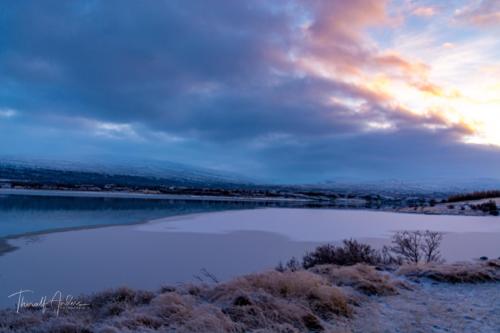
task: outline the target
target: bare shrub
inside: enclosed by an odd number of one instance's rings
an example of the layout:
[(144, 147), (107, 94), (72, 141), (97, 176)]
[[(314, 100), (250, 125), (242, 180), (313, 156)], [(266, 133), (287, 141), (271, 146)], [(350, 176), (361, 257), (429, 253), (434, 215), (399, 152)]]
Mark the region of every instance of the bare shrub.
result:
[(433, 262), (437, 262), (441, 261), (441, 256), (439, 248), (443, 238), (443, 233), (428, 231), (428, 230), (423, 233), (423, 239), (420, 248), (423, 253), (424, 258), (427, 263)]
[(332, 264), (337, 261), (337, 247), (331, 244), (326, 244), (317, 247), (314, 251), (306, 253), (303, 258), (302, 266), (306, 269), (310, 268), (316, 265), (327, 264)]
[(380, 255), (381, 263), (385, 265), (399, 265), (403, 264), (403, 259), (399, 256), (393, 254), (390, 247), (386, 245), (384, 245), (380, 251)]
[(341, 253), (343, 252), (347, 265), (361, 263), (374, 264), (378, 263), (380, 259), (377, 251), (367, 244), (361, 243), (353, 239), (343, 240), (343, 248), (341, 248)]
[(352, 239), (342, 241), (344, 242), (342, 247), (338, 247), (334, 245), (328, 244), (317, 247), (314, 251), (307, 253), (303, 258), (302, 266), (306, 269), (310, 268), (316, 265), (328, 264), (343, 265), (353, 265), (358, 263), (377, 264), (381, 262), (381, 258), (380, 253), (367, 244), (364, 244)]
[(200, 271), (201, 275), (193, 275), (193, 277), (197, 280), (202, 283), (213, 283), (217, 284), (220, 282), (218, 278), (212, 273), (207, 270), (206, 268), (202, 268)]
[(405, 260), (409, 262), (418, 263), (421, 257), (420, 248), (419, 250), (422, 234), (418, 231), (411, 232), (409, 231), (402, 231), (394, 234), (392, 238), (392, 243), (395, 244), (391, 247), (391, 251), (402, 257)]
[(280, 262), (276, 265), (275, 270), (279, 272), (285, 272), (287, 270), (286, 265), (286, 264), (284, 265), (282, 261), (278, 261)]
[(283, 263), (281, 262), (277, 265), (275, 269), (280, 272), (291, 271), (293, 272), (298, 270), (302, 269), (302, 265), (301, 261), (296, 258), (297, 257), (293, 257), (289, 260), (283, 265)]
[(400, 231), (395, 233), (392, 238), (393, 246), (390, 247), (390, 251), (394, 253), (405, 262), (412, 263), (418, 263), (422, 261), (429, 263), (430, 262), (437, 262), (441, 260), (439, 248), (443, 237), (441, 232), (428, 231)]
[(299, 270), (301, 265), (303, 269), (308, 269), (317, 265), (333, 265), (348, 266), (361, 263), (371, 265), (400, 265), (404, 262), (410, 263), (427, 262), (437, 262), (441, 261), (441, 256), (439, 248), (443, 237), (442, 233), (426, 230), (428, 231), (404, 231), (396, 232), (392, 237), (392, 246), (385, 246), (378, 250), (373, 248), (367, 244), (361, 243), (353, 239), (343, 240), (342, 246), (338, 246), (331, 244), (327, 244), (321, 245), (312, 251), (306, 253), (303, 257), (301, 262), (294, 257), (284, 264), (280, 262), (275, 269), (280, 272)]

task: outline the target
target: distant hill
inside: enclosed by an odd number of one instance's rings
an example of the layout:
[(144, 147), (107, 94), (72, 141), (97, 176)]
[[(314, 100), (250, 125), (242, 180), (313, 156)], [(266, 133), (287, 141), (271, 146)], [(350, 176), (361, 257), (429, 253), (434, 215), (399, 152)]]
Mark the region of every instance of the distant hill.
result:
[(437, 178), (435, 179), (405, 180), (390, 179), (365, 181), (352, 179), (340, 179), (324, 182), (317, 185), (318, 187), (338, 190), (343, 191), (347, 190), (354, 191), (360, 190), (370, 192), (379, 192), (377, 193), (389, 192), (412, 193), (416, 194), (420, 193), (424, 194), (435, 193), (458, 193), (474, 191), (500, 190), (500, 179), (488, 178), (464, 179), (453, 179)]
[(30, 182), (46, 184), (70, 184), (81, 185), (85, 184), (102, 186), (109, 184), (128, 186), (147, 186), (204, 187), (230, 188), (234, 187), (251, 186), (254, 182), (238, 175), (193, 167), (174, 162), (151, 160), (134, 160), (110, 161), (100, 160), (76, 161), (41, 159), (34, 159), (14, 157), (0, 157), (0, 179), (22, 182)]
[(394, 179), (380, 180), (361, 180), (353, 178), (341, 178), (317, 184), (293, 184), (283, 185), (266, 183), (233, 173), (200, 168), (173, 162), (154, 160), (120, 160), (115, 158), (111, 160), (101, 156), (95, 156), (77, 161), (5, 156), (0, 156), (0, 182), (12, 182), (57, 185), (96, 186), (103, 188), (108, 184), (112, 184), (114, 189), (120, 186), (155, 189), (155, 187), (231, 189), (270, 189), (283, 192), (307, 192), (309, 196), (313, 191), (321, 195), (336, 193), (341, 195), (350, 194), (357, 197), (376, 194), (385, 195), (389, 197), (401, 197), (414, 195), (425, 196), (430, 195), (439, 198), (445, 198), (452, 194), (480, 191), (500, 190), (500, 180), (488, 178), (451, 180), (447, 179), (399, 180)]

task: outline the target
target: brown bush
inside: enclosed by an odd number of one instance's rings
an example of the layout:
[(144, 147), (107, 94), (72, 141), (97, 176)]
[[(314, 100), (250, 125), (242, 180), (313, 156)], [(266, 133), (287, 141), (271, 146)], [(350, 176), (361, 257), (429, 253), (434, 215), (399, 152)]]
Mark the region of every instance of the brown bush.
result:
[(360, 243), (355, 240), (343, 240), (343, 246), (339, 247), (334, 245), (328, 244), (317, 247), (314, 251), (307, 253), (303, 258), (302, 264), (305, 269), (311, 268), (316, 265), (330, 264), (339, 265), (353, 265), (359, 263), (373, 264), (372, 265), (381, 263), (381, 258), (380, 253), (367, 244)]

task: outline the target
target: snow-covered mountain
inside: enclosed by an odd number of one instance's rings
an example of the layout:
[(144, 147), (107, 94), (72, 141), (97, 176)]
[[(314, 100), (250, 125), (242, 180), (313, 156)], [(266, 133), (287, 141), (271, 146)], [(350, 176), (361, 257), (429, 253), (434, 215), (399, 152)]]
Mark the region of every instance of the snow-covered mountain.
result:
[(69, 160), (19, 157), (13, 156), (1, 156), (0, 161), (0, 179), (38, 180), (42, 179), (47, 182), (52, 176), (55, 180), (65, 177), (68, 181), (81, 182), (87, 180), (112, 181), (116, 179), (138, 182), (142, 180), (147, 181), (148, 184), (155, 181), (163, 185), (206, 186), (239, 185), (249, 185), (254, 182), (250, 179), (232, 173), (194, 167), (174, 162), (155, 160), (135, 160), (115, 159), (108, 161), (101, 157), (94, 157), (78, 160)]
[(429, 179), (407, 180), (390, 179), (382, 180), (371, 180), (371, 181), (351, 179), (338, 179), (322, 183), (317, 186), (325, 188), (348, 190), (346, 189), (376, 192), (423, 193), (421, 194), (436, 193), (457, 193), (484, 190), (493, 190), (500, 189), (500, 179), (490, 178), (459, 179), (437, 178)]

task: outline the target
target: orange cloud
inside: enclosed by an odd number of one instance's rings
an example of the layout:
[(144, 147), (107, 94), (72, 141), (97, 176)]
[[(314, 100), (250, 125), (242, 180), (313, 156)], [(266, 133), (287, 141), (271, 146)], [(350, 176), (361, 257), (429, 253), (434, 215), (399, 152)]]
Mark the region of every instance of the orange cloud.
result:
[(416, 16), (427, 17), (431, 17), (437, 14), (437, 10), (433, 7), (418, 7), (412, 11), (412, 14)]
[(470, 19), (471, 22), (477, 25), (487, 26), (494, 25), (500, 25), (500, 11), (497, 12), (474, 15)]
[(441, 97), (446, 95), (444, 91), (444, 89), (437, 85), (429, 82), (418, 82), (413, 85), (421, 91), (435, 96), (439, 96)]
[(349, 0), (351, 1), (339, 0), (322, 1), (316, 0), (304, 0), (303, 2), (306, 8), (312, 9), (314, 17), (314, 22), (309, 28), (309, 32), (317, 39), (326, 40), (332, 40), (334, 37), (337, 41), (346, 39), (351, 40), (359, 37), (362, 28), (369, 26), (383, 25), (389, 23), (390, 19), (387, 14), (386, 9), (388, 2), (387, 0)]
[[(349, 109), (375, 116), (380, 112), (384, 113), (394, 110), (388, 117), (395, 119), (390, 128), (399, 128), (397, 119), (409, 119), (411, 113), (411, 122), (416, 125), (432, 129), (449, 128), (457, 124), (457, 119), (448, 116), (454, 112), (441, 110), (440, 116), (428, 116), (427, 108), (434, 105), (443, 105), (453, 98), (461, 96), (459, 92), (434, 82), (431, 78), (431, 66), (418, 59), (411, 58), (393, 50), (382, 50), (365, 32), (367, 27), (375, 25), (391, 26), (393, 20), (389, 15), (386, 1), (347, 1), (334, 0), (323, 2), (312, 0), (313, 7), (303, 6), (311, 11), (311, 19), (302, 28), (302, 39), (294, 48), (294, 65), (299, 71), (333, 82), (337, 85), (343, 84), (342, 88), (336, 88), (343, 92), (356, 91), (352, 93), (338, 93), (333, 86), (331, 93), (327, 93), (330, 100)], [(385, 129), (388, 121), (373, 121), (370, 128)]]
[(429, 66), (421, 62), (411, 61), (405, 58), (397, 53), (391, 52), (387, 52), (379, 55), (377, 55), (373, 58), (375, 66), (390, 67), (395, 68), (400, 70), (408, 75), (425, 76), (429, 70)]

